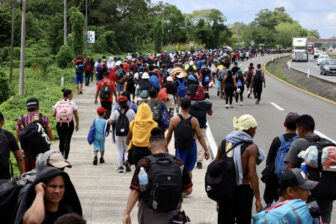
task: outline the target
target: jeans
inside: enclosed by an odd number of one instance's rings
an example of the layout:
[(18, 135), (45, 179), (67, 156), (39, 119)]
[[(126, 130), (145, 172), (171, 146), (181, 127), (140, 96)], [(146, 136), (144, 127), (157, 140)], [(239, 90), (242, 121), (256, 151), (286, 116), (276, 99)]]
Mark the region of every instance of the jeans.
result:
[(108, 119), (109, 119), (111, 114), (112, 106), (112, 102), (108, 101), (101, 101), (101, 106), (105, 108), (107, 110), (106, 113), (105, 117), (103, 118)]
[(127, 160), (128, 155), (127, 148), (128, 147), (126, 143), (127, 136), (116, 136), (116, 143), (118, 154), (118, 167), (123, 167), (123, 164), (125, 160)]
[(321, 217), (323, 222), (326, 223), (331, 223), (331, 217), (333, 206), (333, 200), (331, 199), (318, 199), (316, 200), (319, 206), (320, 210)]
[(218, 224), (235, 224), (233, 223), (242, 224), (249, 224), (251, 223), (253, 196), (253, 192), (250, 186), (251, 185), (240, 185), (235, 188), (235, 192), (234, 201), (231, 203), (224, 204), (219, 202), (218, 205)]
[(85, 71), (85, 85), (88, 86), (89, 86), (91, 74), (91, 71)]
[(71, 139), (74, 129), (74, 123), (72, 120), (69, 124), (69, 125), (66, 123), (57, 123), (56, 127), (59, 138), (59, 149), (65, 159), (68, 159), (68, 155), (69, 155)]

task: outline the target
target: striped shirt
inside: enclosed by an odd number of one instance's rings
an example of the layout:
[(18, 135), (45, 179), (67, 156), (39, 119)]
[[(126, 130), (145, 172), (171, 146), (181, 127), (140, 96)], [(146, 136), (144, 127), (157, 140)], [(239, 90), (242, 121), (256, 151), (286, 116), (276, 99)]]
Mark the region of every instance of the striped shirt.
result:
[[(17, 130), (21, 130), (25, 127), (31, 123), (36, 120), (39, 120), (39, 113), (28, 113), (28, 114), (23, 116), (23, 119), (22, 116), (19, 117), (17, 122), (17, 126), (16, 128)], [(41, 114), (42, 125), (45, 129), (46, 128), (49, 126), (49, 120), (48, 116), (44, 115)], [(21, 123), (24, 122), (24, 124)]]

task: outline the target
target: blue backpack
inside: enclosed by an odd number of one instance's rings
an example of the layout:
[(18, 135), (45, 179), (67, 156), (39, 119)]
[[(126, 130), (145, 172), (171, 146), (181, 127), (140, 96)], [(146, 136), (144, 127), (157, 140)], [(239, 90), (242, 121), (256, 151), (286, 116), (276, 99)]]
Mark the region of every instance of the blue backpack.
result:
[(178, 85), (177, 92), (177, 93), (179, 97), (183, 97), (186, 96), (186, 92), (185, 81), (184, 79), (182, 83), (180, 80), (177, 80)]
[(275, 160), (275, 172), (278, 177), (279, 180), (286, 167), (286, 165), (284, 161), (289, 150), (293, 141), (299, 137), (297, 135), (288, 141), (285, 140), (283, 136), (281, 136), (279, 137), (281, 142), (281, 144), (277, 152), (277, 154)]
[(159, 89), (160, 87), (159, 79), (158, 76), (153, 74), (154, 75), (151, 75), (149, 80), (152, 84), (153, 88)]
[(209, 84), (211, 80), (210, 79), (209, 75), (206, 75), (203, 80), (203, 81), (205, 84)]
[(253, 223), (256, 224), (274, 223), (275, 224), (288, 224), (286, 223), (295, 224), (304, 224), (313, 223), (313, 218), (310, 213), (307, 204), (303, 200), (299, 199), (294, 200), (286, 201), (278, 205), (273, 206), (253, 216)]
[(92, 126), (90, 127), (87, 139), (89, 144), (91, 145), (94, 141), (95, 137), (96, 128), (95, 127), (95, 121), (94, 119)]

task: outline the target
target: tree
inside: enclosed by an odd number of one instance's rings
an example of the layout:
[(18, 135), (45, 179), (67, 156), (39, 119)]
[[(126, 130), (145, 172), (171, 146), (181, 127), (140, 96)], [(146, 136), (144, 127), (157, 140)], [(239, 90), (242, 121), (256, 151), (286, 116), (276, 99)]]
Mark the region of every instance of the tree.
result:
[(166, 6), (163, 11), (163, 21), (164, 21), (163, 25), (164, 29), (163, 34), (163, 43), (166, 44), (172, 43), (185, 42), (186, 40), (186, 34), (184, 29), (185, 21), (181, 11), (175, 6), (169, 5), (171, 6)]
[(72, 36), (73, 38), (72, 47), (76, 55), (81, 55), (83, 51), (84, 32), (83, 27), (84, 29), (84, 18), (83, 14), (79, 12), (77, 8), (71, 8), (71, 14), (70, 18), (72, 27)]
[(311, 39), (316, 39), (320, 38), (320, 36), (318, 30), (314, 29), (313, 30), (309, 30), (308, 33), (308, 38)]
[(59, 68), (63, 68), (63, 69), (67, 67), (71, 64), (71, 61), (73, 57), (73, 53), (71, 48), (67, 45), (63, 45), (60, 49), (58, 53), (57, 52), (56, 61)]
[(163, 28), (162, 30), (163, 26), (162, 20), (158, 19), (155, 24), (153, 32), (154, 35), (153, 35), (155, 51), (157, 52), (161, 52), (163, 40), (163, 33), (162, 35)]

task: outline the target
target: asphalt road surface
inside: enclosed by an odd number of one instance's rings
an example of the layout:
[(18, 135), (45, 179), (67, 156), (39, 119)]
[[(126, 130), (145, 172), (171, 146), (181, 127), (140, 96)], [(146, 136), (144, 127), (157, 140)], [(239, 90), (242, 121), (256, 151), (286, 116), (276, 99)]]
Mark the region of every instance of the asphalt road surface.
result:
[[(214, 112), (212, 117), (208, 117), (208, 122), (212, 132), (215, 141), (218, 145), (228, 133), (233, 130), (233, 117), (236, 116), (238, 117), (244, 114), (250, 114), (254, 116), (258, 123), (257, 133), (254, 139), (256, 144), (263, 149), (267, 154), (271, 143), (274, 137), (283, 134), (285, 130), (283, 126), (284, 120), (288, 112), (296, 112), (300, 114), (309, 114), (314, 118), (316, 125), (316, 129), (319, 134), (332, 139), (336, 141), (336, 133), (335, 131), (336, 121), (335, 117), (336, 105), (327, 102), (293, 88), (269, 76), (265, 72), (266, 83), (266, 87), (263, 91), (260, 104), (256, 105), (254, 99), (246, 99), (247, 93), (244, 93), (244, 106), (235, 105), (232, 109), (225, 109), (225, 101), (216, 96), (216, 89), (211, 89), (211, 99), (213, 102), (213, 108)], [(273, 56), (266, 56), (261, 58), (257, 58), (238, 64), (242, 69), (246, 68), (250, 62), (254, 63), (256, 68), (257, 63), (263, 64)], [(260, 175), (262, 170), (265, 166), (265, 161), (257, 167), (259, 178), (259, 182), (262, 196), (264, 189), (264, 185), (260, 180)], [(332, 223), (336, 224), (336, 211), (334, 208), (332, 220)], [(303, 66), (308, 63), (297, 63)], [(309, 62), (310, 66), (314, 66), (312, 62)], [(333, 204), (335, 209), (336, 203)]]
[(311, 54), (308, 62), (293, 62), (289, 61), (291, 67), (299, 71), (306, 73), (308, 73), (308, 69), (309, 69), (310, 75), (314, 76), (318, 78), (326, 80), (332, 82), (336, 84), (336, 76), (332, 76), (332, 75), (325, 76), (320, 74), (320, 67), (321, 66), (317, 65), (317, 59), (313, 59), (313, 57)]

